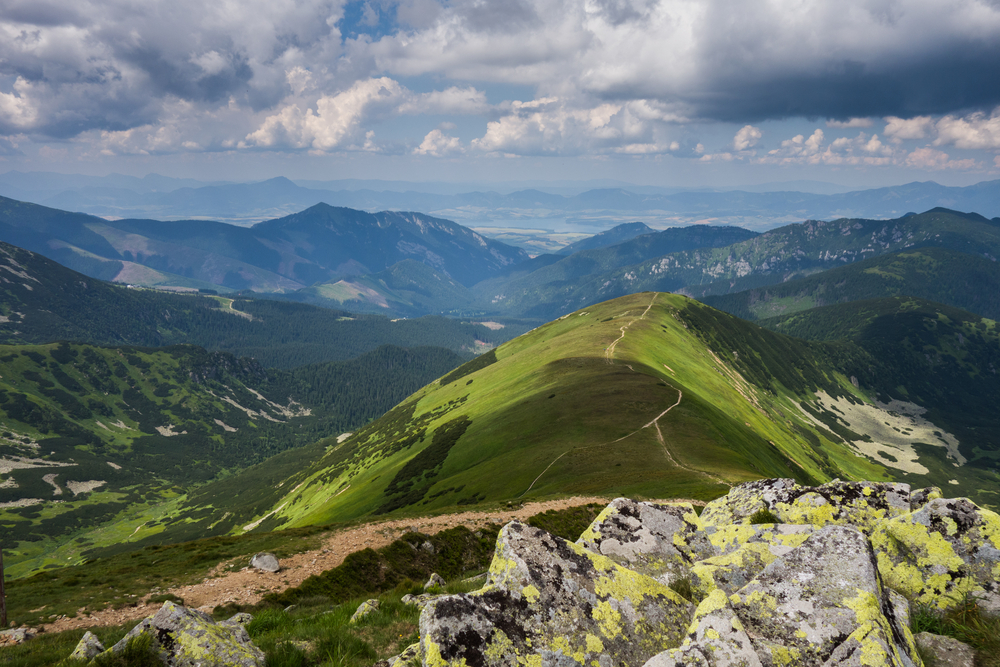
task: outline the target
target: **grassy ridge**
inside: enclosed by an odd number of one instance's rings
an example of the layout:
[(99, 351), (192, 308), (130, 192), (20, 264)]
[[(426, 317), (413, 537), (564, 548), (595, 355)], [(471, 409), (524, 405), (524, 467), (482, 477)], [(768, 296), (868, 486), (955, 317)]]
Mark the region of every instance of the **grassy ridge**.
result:
[[(886, 479), (885, 469), (859, 458), (839, 437), (816, 427), (797, 406), (817, 388), (838, 395), (858, 392), (817, 347), (780, 336), (720, 314), (681, 296), (646, 293), (614, 300), (556, 320), (494, 350), (496, 361), (470, 371), (471, 365), (426, 387), (343, 443), (330, 443), (330, 451), (306, 472), (307, 481), (283, 499), (267, 527), (307, 525), (367, 515), (387, 506), (398, 512), (421, 512), (477, 502), (565, 493), (599, 493), (643, 496), (709, 498), (723, 493), (729, 484), (765, 476), (789, 476), (807, 482), (839, 477)], [(459, 419), (468, 421), (461, 435), (434, 466), (412, 466), (434, 442), (436, 433)], [(658, 418), (662, 444), (652, 422)], [(413, 483), (400, 490), (409, 474)]]

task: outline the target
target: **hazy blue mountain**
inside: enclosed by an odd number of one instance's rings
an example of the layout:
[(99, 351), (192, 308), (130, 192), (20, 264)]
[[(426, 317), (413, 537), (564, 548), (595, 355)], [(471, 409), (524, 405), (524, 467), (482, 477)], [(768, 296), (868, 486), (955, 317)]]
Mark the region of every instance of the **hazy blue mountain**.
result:
[(632, 223), (625, 223), (595, 235), (570, 244), (560, 249), (557, 254), (567, 256), (579, 251), (601, 248), (619, 244), (641, 235), (655, 232), (657, 231), (642, 223), (636, 222)]
[[(318, 204), (298, 213), (245, 228), (215, 221), (191, 220), (170, 222), (128, 219), (112, 221), (0, 198), (0, 239), (50, 257), (82, 273), (104, 279), (143, 284), (185, 284), (170, 280), (178, 275), (198, 286), (211, 286), (267, 292), (292, 290), (342, 277), (381, 271), (406, 258), (421, 261), (468, 287), (528, 258), (526, 251), (484, 237), (456, 223), (416, 213), (381, 212), (376, 214)], [(287, 187), (287, 183), (274, 183), (277, 188)]]

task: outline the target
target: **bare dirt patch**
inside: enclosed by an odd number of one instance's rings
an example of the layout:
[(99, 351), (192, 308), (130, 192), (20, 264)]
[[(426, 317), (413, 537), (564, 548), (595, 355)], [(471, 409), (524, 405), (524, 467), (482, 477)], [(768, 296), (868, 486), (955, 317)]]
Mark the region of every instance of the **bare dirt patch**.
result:
[[(593, 503), (607, 504), (610, 499), (599, 497), (574, 497), (564, 499), (529, 503), (508, 509), (463, 512), (454, 514), (383, 521), (335, 531), (328, 535), (319, 549), (303, 552), (282, 560), (279, 573), (267, 573), (247, 567), (236, 572), (221, 572), (229, 563), (221, 563), (201, 582), (164, 591), (183, 598), (187, 606), (210, 612), (216, 606), (227, 603), (256, 604), (268, 593), (282, 591), (299, 585), (308, 577), (333, 568), (341, 564), (348, 554), (367, 548), (377, 549), (389, 544), (411, 529), (430, 534), (461, 525), (474, 529), (491, 523), (504, 524), (515, 519), (526, 519), (538, 513)], [(123, 624), (153, 615), (160, 605), (141, 602), (136, 606), (116, 610), (107, 609), (74, 618), (60, 619), (42, 627), (47, 633), (87, 627)], [(666, 502), (685, 502), (674, 499)]]

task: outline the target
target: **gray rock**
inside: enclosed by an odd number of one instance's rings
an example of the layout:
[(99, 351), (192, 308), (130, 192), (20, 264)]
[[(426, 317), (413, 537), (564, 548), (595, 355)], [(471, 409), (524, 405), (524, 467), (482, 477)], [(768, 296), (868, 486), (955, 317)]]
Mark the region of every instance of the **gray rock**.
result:
[(254, 618), (251, 614), (244, 612), (240, 612), (221, 622), (220, 625), (232, 625), (244, 627), (250, 623)]
[(910, 667), (920, 664), (912, 636), (897, 615), (892, 601), (882, 586), (874, 553), (865, 535), (853, 526), (826, 526), (811, 535), (802, 545), (770, 564), (751, 582), (729, 598), (763, 665), (794, 664), (841, 666), (860, 664), (861, 656), (885, 666)]
[(273, 573), (280, 571), (280, 564), (278, 559), (273, 553), (265, 552), (255, 554), (251, 559), (250, 565), (256, 569)]
[(403, 596), (400, 600), (405, 604), (414, 605), (422, 608), (432, 601), (443, 596), (439, 594), (435, 594), (423, 593), (425, 594), (415, 595), (408, 594)]
[(943, 494), (940, 487), (932, 486), (911, 491), (910, 506), (912, 511), (916, 511), (922, 508), (931, 500), (942, 498)]
[(759, 510), (771, 510), (780, 493), (797, 486), (793, 479), (777, 478), (758, 480), (734, 486), (727, 494), (707, 504), (700, 515), (700, 520), (703, 526), (720, 526), (745, 522)]
[(981, 508), (966, 498), (946, 499), (932, 499), (917, 511), (882, 522), (872, 534), (872, 543), (878, 555), (880, 570), (888, 585), (921, 604), (934, 605), (941, 609), (960, 604), (969, 594), (983, 597), (987, 605), (1000, 593), (1000, 515)]
[(971, 647), (953, 638), (925, 632), (915, 635), (916, 644), (924, 651), (932, 655), (935, 667), (975, 667), (975, 652)]
[(350, 619), (349, 623), (353, 624), (378, 610), (380, 606), (380, 601), (377, 599), (369, 599), (360, 605)]
[(228, 624), (216, 623), (206, 614), (168, 601), (152, 616), (145, 619), (110, 649), (111, 653), (120, 653), (131, 638), (146, 634), (151, 636), (154, 649), (163, 663), (169, 667), (263, 667), (265, 663), (264, 653), (252, 643), (244, 627), (237, 623)]
[(622, 567), (610, 559), (538, 529), (514, 521), (501, 530), (486, 587), (476, 593), (441, 597), (425, 607), (420, 616), (421, 649), (425, 664), (436, 667), (470, 665), (511, 667), (520, 662), (565, 666), (597, 664), (606, 667), (617, 664), (641, 665), (654, 655), (680, 644), (694, 606), (658, 581)]
[(592, 551), (606, 556), (618, 563), (666, 584), (686, 576), (688, 569), (695, 562), (716, 554), (706, 534), (700, 528), (698, 517), (691, 504), (664, 505), (618, 498), (608, 505), (581, 536), (576, 543)]
[(387, 659), (388, 667), (395, 667), (397, 664), (401, 667), (419, 659), (420, 655), (420, 645), (419, 642), (406, 647), (403, 652), (396, 656), (391, 657)]
[(446, 584), (445, 580), (441, 576), (436, 573), (432, 573), (427, 581), (422, 588), (426, 591), (432, 588), (443, 588)]
[(708, 504), (700, 517), (702, 524), (708, 528), (748, 522), (757, 511), (766, 509), (776, 515), (782, 523), (817, 525), (833, 524), (854, 526), (869, 534), (883, 520), (910, 512), (910, 489), (908, 484), (865, 482), (843, 482), (838, 480), (816, 487), (801, 487), (789, 479), (770, 479), (751, 482), (733, 487), (727, 495)]
[(69, 657), (72, 660), (87, 661), (104, 652), (106, 649), (99, 639), (91, 631), (86, 631), (84, 635), (74, 650)]
[(717, 589), (699, 604), (683, 645), (655, 656), (645, 663), (645, 667), (675, 667), (695, 665), (703, 665), (707, 667), (761, 667), (761, 662), (750, 639), (732, 608), (725, 593)]
[(421, 544), (420, 548), (427, 552), (431, 554), (435, 554), (435, 548), (432, 542), (428, 541), (425, 541)]
[(25, 642), (31, 639), (35, 636), (35, 632), (28, 628), (14, 628), (0, 631), (0, 647), (17, 645)]

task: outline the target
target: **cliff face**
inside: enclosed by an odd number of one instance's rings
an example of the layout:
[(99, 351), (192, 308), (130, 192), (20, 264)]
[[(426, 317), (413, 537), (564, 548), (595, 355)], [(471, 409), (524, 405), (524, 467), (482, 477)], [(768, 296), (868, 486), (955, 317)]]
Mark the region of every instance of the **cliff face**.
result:
[(1000, 612), (1000, 516), (962, 498), (947, 501), (936, 488), (913, 491), (904, 484), (835, 481), (818, 487), (802, 487), (787, 479), (768, 479), (741, 485), (707, 506), (699, 517), (689, 504), (665, 505), (619, 499), (610, 504), (574, 544), (514, 521), (501, 531), (486, 586), (472, 594), (442, 597), (427, 605), (420, 618), (421, 651), (426, 667), (576, 665), (670, 667), (677, 665), (895, 665), (906, 667), (922, 664), (909, 628), (910, 600), (944, 610), (973, 597), (986, 612)]

